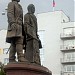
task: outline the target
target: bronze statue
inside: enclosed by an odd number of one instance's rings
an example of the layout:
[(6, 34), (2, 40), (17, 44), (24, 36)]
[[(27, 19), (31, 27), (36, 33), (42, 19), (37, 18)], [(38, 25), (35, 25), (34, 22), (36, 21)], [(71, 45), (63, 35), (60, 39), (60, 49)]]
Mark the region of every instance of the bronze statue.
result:
[(20, 62), (24, 62), (28, 60), (25, 60), (23, 52), (23, 37), (24, 39), (22, 32), (23, 34), (22, 30), (23, 26), (23, 11), (21, 5), (17, 2), (20, 2), (20, 0), (11, 0), (13, 1), (9, 3), (8, 6), (7, 14), (8, 20), (8, 29), (7, 33), (6, 42), (10, 43), (11, 44), (9, 54), (9, 62), (15, 62), (15, 57), (16, 59), (15, 55), (17, 51), (18, 62), (19, 61)]
[(31, 63), (33, 63), (41, 65), (40, 61), (40, 57), (39, 46), (39, 40), (37, 32), (38, 30), (37, 23), (37, 19), (35, 15), (34, 16), (35, 10), (35, 6), (33, 4), (29, 4), (27, 8), (28, 9), (28, 13), (24, 15), (24, 29), (26, 36), (25, 34), (26, 43), (25, 41), (26, 46), (25, 51), (25, 58)]

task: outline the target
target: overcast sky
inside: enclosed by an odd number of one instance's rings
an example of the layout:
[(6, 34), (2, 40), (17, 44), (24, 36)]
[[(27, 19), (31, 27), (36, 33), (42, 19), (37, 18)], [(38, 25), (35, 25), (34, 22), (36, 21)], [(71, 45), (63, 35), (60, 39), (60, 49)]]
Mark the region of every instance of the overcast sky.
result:
[[(21, 4), (23, 8), (24, 14), (27, 13), (27, 6), (30, 4), (34, 4), (36, 8), (36, 10), (35, 14), (40, 13), (46, 12), (50, 12), (53, 11), (52, 2), (52, 0), (21, 0), (20, 3)], [(55, 0), (56, 6), (55, 5), (55, 10), (62, 10), (66, 15), (70, 17), (71, 21), (74, 21), (74, 17), (75, 17), (74, 13), (75, 9), (75, 3), (74, 5), (75, 1), (75, 0)], [(2, 12), (5, 12), (6, 14), (5, 8), (6, 10), (8, 3), (12, 0), (0, 0), (0, 29), (6, 29), (8, 24), (7, 21), (7, 15), (2, 15)]]

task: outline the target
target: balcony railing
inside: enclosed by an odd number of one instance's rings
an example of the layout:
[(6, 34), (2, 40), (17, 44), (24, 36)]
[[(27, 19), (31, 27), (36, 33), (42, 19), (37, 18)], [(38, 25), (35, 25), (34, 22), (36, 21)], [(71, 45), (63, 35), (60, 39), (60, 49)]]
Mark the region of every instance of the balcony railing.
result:
[(74, 33), (70, 34), (66, 34), (62, 33), (60, 34), (60, 38), (65, 40), (66, 39), (70, 39), (75, 38), (75, 34)]
[(62, 72), (61, 71), (61, 75), (74, 75), (75, 73), (74, 71), (68, 72), (69, 71), (65, 72), (66, 71)]
[(65, 59), (66, 58), (61, 58), (60, 60), (62, 64), (70, 64), (68, 63), (72, 64), (70, 63), (75, 63), (75, 58), (71, 58)]
[(60, 48), (61, 51), (75, 51), (75, 45), (69, 46), (65, 45), (61, 45)]

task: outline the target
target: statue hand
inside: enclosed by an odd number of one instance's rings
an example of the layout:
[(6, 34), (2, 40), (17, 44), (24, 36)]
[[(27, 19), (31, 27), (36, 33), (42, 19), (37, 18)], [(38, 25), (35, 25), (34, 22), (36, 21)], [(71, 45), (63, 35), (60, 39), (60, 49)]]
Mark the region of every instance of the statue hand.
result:
[(16, 24), (14, 22), (11, 26), (11, 29), (14, 30), (16, 29)]

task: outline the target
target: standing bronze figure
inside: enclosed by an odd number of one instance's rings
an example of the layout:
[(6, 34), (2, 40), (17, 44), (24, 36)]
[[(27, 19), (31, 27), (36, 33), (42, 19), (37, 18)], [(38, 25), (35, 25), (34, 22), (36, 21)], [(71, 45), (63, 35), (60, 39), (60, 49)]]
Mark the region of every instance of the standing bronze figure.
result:
[(25, 39), (26, 37), (26, 45), (25, 54), (25, 58), (31, 63), (33, 63), (41, 65), (40, 61), (40, 57), (39, 46), (39, 40), (37, 32), (38, 31), (37, 24), (37, 19), (35, 15), (34, 16), (35, 10), (35, 6), (32, 4), (31, 4), (26, 8), (28, 9), (28, 13), (26, 15), (25, 13), (24, 20), (24, 30), (26, 35)]
[(16, 56), (15, 58), (16, 51), (17, 53), (18, 61), (21, 62), (25, 62), (26, 61), (24, 57), (23, 50), (23, 37), (22, 33), (23, 21), (23, 11), (21, 5), (17, 2), (20, 2), (20, 0), (11, 0), (13, 1), (9, 3), (8, 6), (7, 14), (8, 20), (8, 29), (7, 33), (6, 42), (10, 43), (11, 44), (9, 54), (9, 62), (15, 62)]

